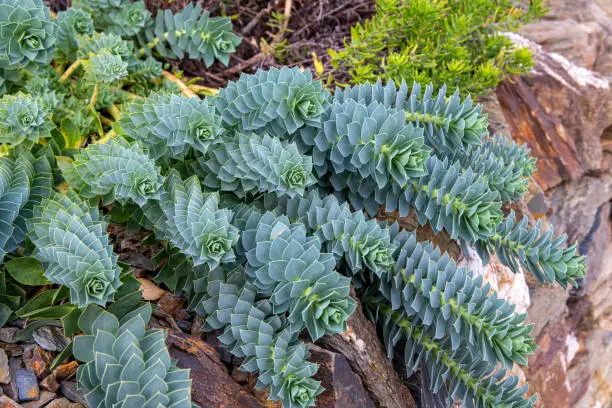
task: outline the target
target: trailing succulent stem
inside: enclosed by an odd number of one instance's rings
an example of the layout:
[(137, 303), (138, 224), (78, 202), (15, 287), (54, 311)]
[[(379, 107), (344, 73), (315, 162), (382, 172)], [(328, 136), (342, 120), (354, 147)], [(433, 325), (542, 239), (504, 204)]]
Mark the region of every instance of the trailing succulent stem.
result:
[(528, 218), (524, 216), (517, 224), (515, 212), (511, 212), (509, 216), (497, 227), (495, 234), (489, 237), (488, 241), (481, 241), (476, 243), (476, 249), (486, 261), (491, 253), (495, 252), (503, 264), (509, 267), (516, 273), (520, 272), (520, 265), (535, 276), (540, 282), (549, 283), (556, 281), (565, 288), (568, 284), (577, 285), (577, 280), (585, 276), (586, 268), (584, 263), (585, 257), (577, 253), (577, 244), (567, 247), (562, 247), (567, 239), (566, 233), (553, 240), (553, 229), (549, 228), (545, 233), (541, 233), (542, 224), (540, 219), (535, 226), (530, 228)]
[(312, 379), (317, 369), (316, 365), (306, 361), (308, 346), (297, 341), (297, 332), (292, 329), (285, 318), (276, 314), (270, 301), (264, 299), (258, 300), (257, 289), (245, 281), (245, 274), (241, 266), (226, 270), (220, 268), (214, 269), (207, 275), (195, 281), (196, 296), (191, 303), (191, 307), (206, 318), (206, 330), (223, 329), (223, 334), (218, 338), (237, 357), (244, 358), (240, 369), (249, 372), (259, 374), (257, 384), (259, 388), (270, 386), (270, 400), (280, 400), (285, 408), (303, 408), (315, 405), (315, 398), (323, 391), (319, 382)]
[(171, 358), (165, 344), (166, 334), (163, 330), (146, 330), (145, 326), (150, 319), (152, 311), (150, 302), (143, 305), (120, 318), (98, 307), (90, 306), (85, 309), (78, 322), (81, 329), (85, 334), (75, 338), (73, 351), (76, 358), (84, 363), (78, 367), (77, 373), (78, 387), (86, 392), (85, 397), (91, 406), (97, 408), (112, 407), (129, 408), (137, 407), (150, 408), (166, 407), (179, 408), (191, 408), (191, 381), (189, 377), (189, 370), (179, 369)]
[(507, 376), (504, 370), (495, 370), (494, 365), (482, 361), (461, 349), (453, 351), (449, 340), (435, 340), (424, 326), (410, 318), (402, 311), (396, 311), (375, 299), (364, 297), (364, 305), (371, 318), (380, 325), (390, 358), (396, 345), (400, 342), (405, 342), (403, 353), (406, 369), (409, 374), (415, 371), (423, 359), (431, 379), (433, 391), (437, 392), (446, 382), (450, 395), (455, 399), (461, 399), (463, 405), (478, 408), (518, 407), (525, 408), (534, 406), (535, 396), (528, 399), (523, 398), (528, 386), (518, 387), (518, 376)]

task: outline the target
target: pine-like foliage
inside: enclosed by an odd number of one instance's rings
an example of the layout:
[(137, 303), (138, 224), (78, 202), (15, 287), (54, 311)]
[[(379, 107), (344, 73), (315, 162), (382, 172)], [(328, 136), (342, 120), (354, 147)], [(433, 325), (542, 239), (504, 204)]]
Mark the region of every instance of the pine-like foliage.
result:
[(396, 183), (400, 186), (405, 186), (409, 180), (425, 174), (425, 161), (428, 156), (428, 149), (424, 146), (423, 131), (419, 128), (415, 129), (411, 124), (406, 125), (406, 114), (402, 111), (388, 108), (376, 101), (366, 104), (350, 99), (344, 102), (334, 102), (326, 111), (322, 119), (322, 125), (319, 129), (308, 127), (300, 135), (303, 143), (312, 147), (313, 160), (319, 177), (326, 175), (339, 178), (355, 177), (359, 179), (372, 179), (380, 189), (392, 183)]
[(335, 262), (333, 254), (321, 253), (321, 242), (317, 237), (307, 235), (305, 227), (301, 224), (291, 224), (286, 217), (277, 217), (271, 211), (260, 216), (255, 211), (249, 216), (235, 222), (242, 232), (240, 244), (241, 252), (245, 254), (247, 261), (246, 272), (261, 295), (269, 297), (275, 313), (289, 312), (288, 319), (293, 331), (299, 331), (305, 327), (314, 341), (327, 333), (336, 333), (346, 331), (347, 327), (346, 321), (355, 308), (355, 303), (349, 296), (349, 279), (343, 277), (334, 270)]
[(189, 3), (185, 8), (175, 13), (170, 10), (159, 10), (154, 23), (147, 28), (142, 35), (143, 53), (151, 49), (155, 50), (161, 57), (173, 59), (180, 59), (187, 56), (192, 59), (202, 59), (207, 67), (212, 65), (216, 59), (225, 65), (229, 64), (229, 55), (234, 52), (241, 39), (232, 32), (232, 25), (229, 17), (210, 17), (208, 11), (203, 11), (200, 4)]
[(453, 0), (377, 0), (375, 15), (351, 28), (351, 37), (344, 40), (344, 50), (330, 51), (333, 68), (341, 67), (350, 74), (353, 82), (361, 83), (381, 78), (398, 82), (404, 79), (424, 83), (433, 82), (437, 87), (446, 84), (459, 88), (466, 94), (481, 95), (492, 90), (503, 79), (509, 76), (529, 72), (533, 64), (531, 51), (526, 47), (516, 45), (507, 37), (498, 33), (517, 31), (524, 24), (543, 15), (545, 10), (545, 1), (537, 0), (521, 3), (510, 0), (481, 0), (475, 1)]
[(230, 191), (241, 197), (249, 193), (273, 192), (279, 195), (285, 194), (291, 196), (304, 194), (305, 188), (315, 182), (312, 172), (313, 165), (311, 156), (300, 154), (295, 144), (280, 140), (266, 134), (262, 135), (237, 133), (233, 138), (215, 146), (213, 150), (207, 155), (208, 159), (200, 158), (195, 168), (196, 173), (202, 178), (205, 185), (210, 188), (225, 191)]
[(103, 305), (112, 300), (115, 291), (120, 284), (119, 276), (120, 270), (116, 263), (118, 258), (113, 252), (106, 230), (107, 225), (97, 208), (90, 207), (88, 203), (82, 201), (71, 189), (65, 196), (55, 192), (51, 197), (43, 199), (40, 205), (34, 207), (32, 218), (27, 220), (29, 237), (36, 247), (33, 255), (45, 264), (45, 276), (52, 282), (69, 287), (71, 302), (81, 307), (91, 303)]
[(195, 265), (207, 264), (211, 269), (222, 263), (229, 263), (235, 260), (233, 249), (239, 238), (239, 230), (231, 224), (232, 212), (226, 209), (219, 209), (219, 197), (217, 193), (203, 194), (198, 178), (193, 176), (183, 182), (178, 172), (173, 170), (167, 176), (164, 191), (160, 199), (160, 205), (166, 219), (166, 225), (161, 226), (158, 222), (156, 226), (160, 230), (160, 235), (169, 241), (184, 254), (191, 258)]
[(150, 154), (156, 159), (169, 155), (171, 158), (181, 159), (192, 149), (205, 154), (212, 142), (217, 142), (222, 130), (219, 117), (208, 101), (197, 98), (188, 98), (184, 96), (158, 93), (153, 93), (148, 98), (137, 100), (127, 106), (127, 114), (122, 117), (121, 124), (123, 129), (130, 138), (139, 140), (148, 147)]
[(49, 136), (53, 125), (50, 121), (50, 116), (49, 112), (43, 103), (42, 99), (19, 92), (15, 95), (6, 95), (0, 99), (0, 143), (5, 143), (11, 146), (16, 146), (25, 142), (26, 147), (30, 147), (38, 142), (39, 138), (44, 138)]
[(223, 125), (228, 128), (236, 128), (242, 131), (253, 131), (264, 130), (278, 137), (286, 137), (306, 125), (317, 128), (321, 126), (320, 119), (328, 103), (328, 93), (323, 89), (320, 81), (313, 81), (311, 71), (300, 71), (298, 67), (290, 68), (284, 67), (280, 69), (272, 68), (268, 71), (259, 70), (254, 74), (242, 74), (238, 81), (229, 82), (227, 86), (219, 91), (218, 95), (214, 99), (218, 112), (222, 115)]
[(115, 200), (121, 202), (131, 200), (140, 205), (151, 199), (159, 199), (163, 179), (159, 172), (159, 169), (143, 149), (139, 142), (128, 143), (125, 139), (116, 138), (104, 144), (91, 144), (74, 157), (73, 162), (66, 162), (60, 165), (64, 177), (83, 197), (90, 198), (102, 195), (106, 203)]
[(307, 362), (308, 346), (297, 341), (297, 332), (291, 329), (284, 318), (273, 313), (273, 306), (267, 299), (258, 300), (258, 290), (246, 281), (243, 269), (239, 266), (227, 271), (221, 268), (217, 268), (195, 282), (196, 297), (192, 301), (192, 307), (200, 314), (206, 318), (206, 330), (223, 329), (223, 334), (218, 338), (237, 357), (244, 358), (240, 369), (248, 372), (259, 373), (257, 387), (262, 388), (270, 386), (270, 400), (280, 400), (285, 408), (304, 408), (314, 406), (316, 398), (323, 390), (319, 382), (311, 378), (317, 372), (317, 365)]
[(52, 58), (55, 49), (57, 24), (51, 19), (49, 8), (45, 7), (42, 0), (0, 0), (0, 65), (3, 69), (12, 70), (25, 68), (29, 69), (49, 64)]
[(497, 226), (496, 233), (486, 241), (477, 242), (476, 248), (483, 259), (488, 260), (489, 252), (495, 252), (504, 265), (508, 266), (516, 273), (520, 273), (519, 264), (531, 273), (541, 282), (550, 283), (556, 281), (566, 288), (568, 283), (576, 285), (576, 280), (584, 277), (586, 270), (584, 262), (586, 258), (577, 253), (577, 244), (567, 247), (563, 246), (567, 238), (566, 233), (553, 239), (553, 229), (549, 228), (545, 233), (541, 233), (542, 224), (540, 219), (534, 227), (528, 227), (528, 217), (523, 217), (520, 222), (516, 222), (516, 214), (512, 211), (504, 221)]
[(179, 369), (171, 358), (165, 344), (166, 334), (161, 330), (146, 330), (146, 325), (153, 311), (149, 302), (118, 319), (113, 314), (91, 305), (83, 312), (78, 323), (85, 334), (75, 337), (73, 351), (76, 358), (84, 363), (78, 367), (77, 376), (79, 388), (85, 392), (85, 397), (92, 408), (116, 407), (121, 408), (157, 408), (161, 407), (176, 408), (191, 408), (191, 381), (189, 377), (189, 370)]

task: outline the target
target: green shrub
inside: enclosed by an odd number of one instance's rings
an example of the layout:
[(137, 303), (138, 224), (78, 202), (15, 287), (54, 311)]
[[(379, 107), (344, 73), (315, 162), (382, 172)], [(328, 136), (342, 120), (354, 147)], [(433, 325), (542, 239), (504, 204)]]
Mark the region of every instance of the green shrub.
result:
[(345, 49), (338, 51), (330, 50), (333, 66), (348, 70), (353, 81), (361, 83), (378, 79), (425, 83), (432, 83), (438, 87), (444, 84), (451, 87), (459, 87), (463, 94), (481, 95), (494, 88), (506, 76), (528, 72), (532, 66), (531, 52), (526, 48), (513, 45), (511, 40), (502, 34), (506, 31), (515, 31), (523, 24), (544, 14), (543, 0), (530, 0), (527, 8), (513, 0), (378, 0), (376, 13), (370, 20), (352, 27), (350, 40), (345, 40)]

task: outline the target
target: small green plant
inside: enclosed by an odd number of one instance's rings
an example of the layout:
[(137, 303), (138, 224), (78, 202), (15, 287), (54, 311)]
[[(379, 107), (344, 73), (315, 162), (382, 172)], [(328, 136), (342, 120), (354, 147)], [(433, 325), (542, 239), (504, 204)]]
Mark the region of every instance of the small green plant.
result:
[(330, 50), (333, 65), (347, 70), (354, 82), (376, 81), (378, 77), (387, 80), (427, 83), (433, 82), (437, 86), (445, 85), (458, 88), (465, 94), (481, 95), (492, 89), (505, 77), (530, 71), (532, 64), (531, 52), (526, 48), (513, 45), (511, 40), (503, 35), (503, 31), (516, 31), (523, 24), (543, 15), (545, 11), (542, 0), (531, 0), (525, 8), (518, 2), (510, 0), (377, 0), (376, 14), (372, 19), (351, 28), (351, 39), (345, 40), (345, 49), (338, 51)]

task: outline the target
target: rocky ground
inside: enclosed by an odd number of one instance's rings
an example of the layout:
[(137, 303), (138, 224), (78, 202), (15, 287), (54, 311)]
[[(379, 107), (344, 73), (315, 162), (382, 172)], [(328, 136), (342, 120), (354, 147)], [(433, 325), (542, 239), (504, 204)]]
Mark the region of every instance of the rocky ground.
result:
[[(528, 368), (516, 366), (514, 371), (530, 383), (531, 391), (539, 393), (538, 405), (549, 407), (604, 408), (612, 406), (612, 266), (612, 229), (611, 210), (612, 188), (612, 92), (609, 81), (612, 76), (612, 3), (608, 0), (547, 0), (551, 11), (540, 21), (524, 28), (513, 40), (531, 46), (537, 60), (532, 74), (500, 83), (495, 93), (483, 99), (493, 129), (530, 146), (538, 161), (538, 172), (527, 199), (514, 207), (515, 211), (552, 225), (579, 243), (580, 251), (588, 257), (588, 274), (579, 287), (566, 292), (558, 286), (544, 287), (526, 275), (513, 275), (495, 259), (484, 268), (476, 254), (463, 260), (455, 243), (442, 235), (434, 236), (425, 228), (418, 228), (419, 237), (432, 240), (478, 273), (482, 273), (503, 296), (529, 315), (539, 349), (530, 359)], [(281, 63), (313, 67), (313, 50), (331, 72), (325, 49), (341, 47), (350, 26), (372, 14), (374, 2), (365, 0), (294, 1), (291, 21), (279, 39), (269, 17), (274, 12), (283, 13), (284, 2), (249, 1), (224, 2), (200, 1), (215, 11), (241, 15), (234, 27), (246, 38), (229, 68), (216, 66), (209, 72), (196, 64), (181, 66), (187, 74), (201, 76), (206, 86), (220, 86), (240, 72)], [(143, 285), (145, 298), (158, 304), (153, 323), (168, 330), (171, 350), (179, 365), (192, 369), (194, 400), (202, 407), (280, 407), (268, 400), (265, 391), (254, 390), (255, 378), (237, 370), (237, 362), (218, 345), (214, 332), (200, 337), (201, 319), (186, 312), (184, 300), (156, 286), (151, 280), (156, 268), (149, 259), (154, 249), (141, 247), (142, 234), (134, 234), (119, 228), (113, 229), (121, 259), (132, 264)], [(373, 327), (358, 309), (349, 321), (348, 333), (324, 338), (312, 347), (312, 361), (321, 364), (318, 375), (327, 391), (318, 399), (318, 408), (416, 407), (413, 395), (418, 399), (418, 380), (404, 382), (387, 359)], [(80, 407), (86, 404), (75, 389), (76, 362), (54, 363), (60, 349), (68, 343), (58, 327), (38, 327), (27, 343), (14, 337), (19, 327), (0, 328), (0, 383), (5, 394), (0, 395), (0, 407)], [(262, 54), (252, 41), (265, 36), (274, 47), (274, 54)], [(145, 0), (150, 8), (169, 4), (161, 0)], [(400, 220), (407, 228), (416, 229), (416, 222), (409, 218)], [(187, 0), (174, 0), (168, 5), (180, 9)], [(52, 5), (65, 8), (67, 0), (55, 0)], [(279, 47), (285, 39), (287, 47)]]

